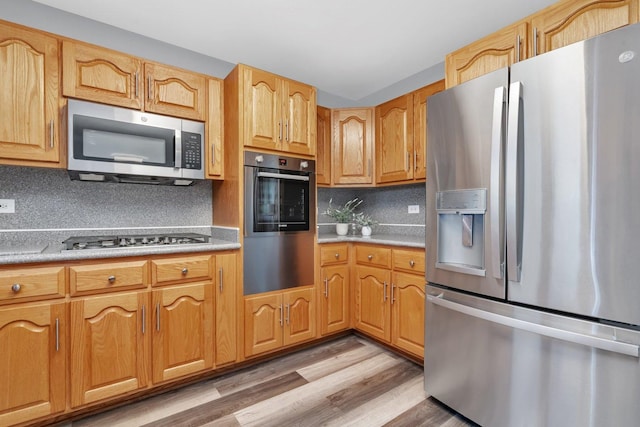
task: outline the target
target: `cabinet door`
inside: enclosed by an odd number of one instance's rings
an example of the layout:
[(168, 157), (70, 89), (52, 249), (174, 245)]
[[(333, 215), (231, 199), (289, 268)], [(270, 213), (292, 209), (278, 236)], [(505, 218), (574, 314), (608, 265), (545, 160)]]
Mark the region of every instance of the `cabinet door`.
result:
[(147, 386), (149, 363), (149, 337), (151, 332), (147, 321), (150, 317), (148, 302), (148, 293), (145, 291), (92, 297), (71, 301), (71, 352), (73, 356), (70, 360), (71, 386), (71, 406), (76, 407), (143, 388)]
[(617, 28), (638, 22), (638, 0), (575, 0), (568, 2), (561, 2), (537, 14), (531, 19), (532, 35), (530, 42), (530, 50), (533, 55), (547, 52), (603, 33)]
[(425, 305), (424, 276), (401, 273), (394, 273), (391, 295), (392, 315), (392, 344), (397, 347), (412, 353), (421, 358), (424, 358), (424, 311)]
[(283, 124), (280, 116), (279, 91), (280, 80), (276, 76), (266, 72), (254, 69), (243, 68), (244, 103), (244, 127), (245, 141), (243, 145), (274, 150), (279, 148), (279, 144), (282, 140)]
[(154, 310), (154, 315), (152, 352), (153, 382), (158, 383), (209, 369), (213, 366), (213, 300), (211, 284), (198, 284), (194, 285), (180, 285), (159, 290), (153, 292), (152, 303)]
[(58, 112), (59, 107), (58, 86), (59, 73), (58, 66), (58, 43), (56, 39), (35, 31), (31, 31), (5, 24), (0, 25), (0, 158), (17, 161), (24, 160), (26, 165), (35, 162), (58, 162), (60, 158), (59, 134), (60, 122)]
[(208, 177), (212, 179), (224, 179), (224, 150), (223, 146), (224, 136), (223, 114), (224, 110), (223, 81), (216, 79), (210, 78), (208, 82), (208, 119), (206, 123), (207, 141), (206, 151), (205, 149), (207, 163), (206, 172)]
[(223, 365), (237, 360), (237, 330), (236, 326), (237, 310), (237, 292), (238, 288), (237, 277), (237, 254), (216, 255), (216, 267), (218, 272), (215, 293), (216, 296), (215, 301), (216, 306), (215, 315), (216, 338), (215, 349), (215, 362), (216, 366)]
[(283, 145), (282, 150), (289, 153), (315, 156), (316, 150), (316, 91), (313, 87), (293, 81), (282, 80), (282, 92), (283, 106), (282, 114), (284, 122), (283, 139)]
[(0, 347), (3, 353), (0, 362), (0, 425), (12, 425), (25, 422), (63, 411), (66, 405), (66, 328), (66, 303), (22, 306), (18, 308), (0, 309)]
[(390, 290), (390, 271), (378, 268), (363, 266), (356, 266), (355, 273), (355, 297), (356, 301), (355, 308), (355, 324), (356, 328), (375, 337), (388, 341), (391, 339), (389, 294)]
[(427, 141), (427, 98), (432, 95), (445, 89), (444, 79), (412, 92), (414, 108), (413, 112), (414, 122), (413, 147), (414, 151), (413, 158), (413, 175), (415, 180), (424, 180), (426, 177), (426, 163)]
[(283, 308), (285, 311), (285, 319), (284, 323), (285, 331), (283, 341), (283, 345), (288, 345), (309, 340), (315, 338), (316, 334), (315, 310), (314, 309), (313, 288), (289, 290), (283, 294)]
[(145, 71), (146, 87), (145, 110), (151, 112), (195, 120), (204, 121), (206, 116), (206, 101), (207, 81), (203, 75), (155, 63), (146, 62), (144, 66)]
[(331, 110), (325, 107), (317, 106), (317, 128), (316, 163), (316, 184), (331, 185)]
[(373, 147), (373, 122), (374, 110), (370, 108), (364, 109), (345, 109), (332, 111), (332, 164), (333, 184), (373, 184), (373, 179), (372, 151)]
[(244, 318), (245, 328), (245, 356), (252, 356), (282, 347), (283, 341), (283, 335), (284, 315), (281, 294), (271, 294), (269, 295), (261, 295), (246, 297)]
[(65, 40), (63, 44), (63, 95), (68, 97), (77, 98), (129, 108), (142, 109), (143, 105), (142, 93), (143, 89), (142, 62), (138, 58), (104, 48), (77, 42)]
[(323, 335), (348, 329), (350, 325), (349, 314), (349, 265), (337, 265), (339, 266), (326, 267), (321, 270), (321, 277), (323, 289), (321, 300), (321, 334)]
[(459, 50), (447, 55), (445, 61), (445, 70), (446, 84), (448, 88), (512, 64), (526, 58), (528, 26), (527, 22), (520, 22), (504, 28)]
[(409, 93), (380, 105), (375, 108), (376, 124), (376, 142), (375, 146), (376, 156), (376, 183), (383, 183), (413, 180), (413, 99)]

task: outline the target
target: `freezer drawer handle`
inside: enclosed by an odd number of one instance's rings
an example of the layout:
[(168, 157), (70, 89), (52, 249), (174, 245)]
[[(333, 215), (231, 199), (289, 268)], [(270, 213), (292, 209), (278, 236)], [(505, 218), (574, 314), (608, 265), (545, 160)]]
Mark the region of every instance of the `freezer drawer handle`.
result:
[(462, 304), (450, 301), (443, 298), (443, 294), (436, 295), (427, 295), (427, 300), (436, 305), (474, 317), (516, 329), (522, 330), (544, 336), (599, 349), (636, 357), (640, 357), (639, 346), (632, 344), (610, 340), (565, 330), (550, 327), (529, 322), (494, 313), (488, 312)]

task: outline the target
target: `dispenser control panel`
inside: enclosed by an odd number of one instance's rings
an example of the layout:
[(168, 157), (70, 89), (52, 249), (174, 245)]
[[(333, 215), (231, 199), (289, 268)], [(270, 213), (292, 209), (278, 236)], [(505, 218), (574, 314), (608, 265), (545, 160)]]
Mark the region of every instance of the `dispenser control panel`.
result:
[(436, 198), (436, 208), (438, 212), (482, 213), (486, 213), (486, 189), (467, 189), (463, 190), (442, 191), (437, 193)]

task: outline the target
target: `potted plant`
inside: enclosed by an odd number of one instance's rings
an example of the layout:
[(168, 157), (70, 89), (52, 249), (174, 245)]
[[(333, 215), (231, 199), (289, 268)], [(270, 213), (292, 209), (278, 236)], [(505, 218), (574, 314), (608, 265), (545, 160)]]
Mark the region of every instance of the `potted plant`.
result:
[(322, 213), (332, 218), (337, 222), (336, 227), (336, 233), (339, 235), (347, 235), (349, 223), (350, 223), (354, 220), (355, 210), (363, 201), (357, 198), (355, 198), (346, 202), (343, 206), (335, 207), (332, 204), (332, 199), (330, 199), (327, 209)]
[(364, 237), (370, 237), (372, 230), (372, 226), (379, 223), (369, 215), (361, 212), (356, 215), (355, 219), (357, 224), (361, 226), (361, 232)]

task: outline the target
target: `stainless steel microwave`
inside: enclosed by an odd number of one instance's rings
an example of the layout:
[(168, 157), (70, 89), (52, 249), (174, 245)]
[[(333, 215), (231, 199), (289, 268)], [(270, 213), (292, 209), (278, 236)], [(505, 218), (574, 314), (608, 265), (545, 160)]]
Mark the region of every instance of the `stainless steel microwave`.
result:
[(169, 185), (191, 185), (194, 181), (204, 179), (204, 123), (78, 100), (68, 100), (68, 171), (71, 179), (90, 181), (104, 181)]

